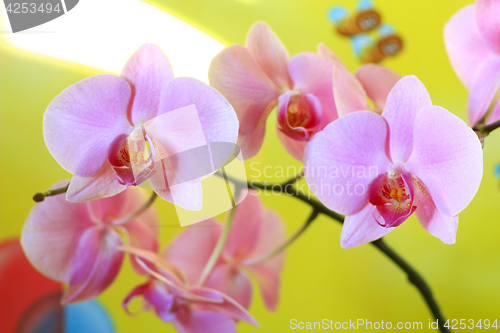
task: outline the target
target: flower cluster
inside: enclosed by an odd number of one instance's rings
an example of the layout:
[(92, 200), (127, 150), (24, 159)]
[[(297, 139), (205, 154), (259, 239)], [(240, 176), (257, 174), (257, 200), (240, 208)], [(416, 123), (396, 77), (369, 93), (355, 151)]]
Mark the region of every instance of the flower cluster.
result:
[[(145, 44), (132, 55), (120, 75), (97, 75), (73, 84), (52, 100), (44, 116), (44, 138), (49, 151), (59, 164), (73, 175), (65, 196), (49, 196), (33, 208), (24, 226), (21, 241), (25, 254), (34, 267), (49, 278), (68, 284), (61, 302), (68, 303), (91, 299), (101, 294), (117, 277), (125, 255), (129, 255), (135, 272), (146, 279), (124, 296), (123, 307), (129, 313), (129, 303), (138, 296), (143, 299), (143, 310), (154, 310), (160, 319), (174, 325), (181, 332), (235, 332), (238, 321), (259, 325), (249, 312), (253, 293), (252, 278), (258, 284), (266, 307), (273, 312), (278, 306), (281, 273), (284, 265), (284, 249), (306, 229), (319, 213), (330, 210), (345, 215), (340, 246), (349, 248), (377, 240), (403, 223), (414, 213), (424, 229), (447, 245), (455, 242), (458, 224), (458, 214), (468, 206), (478, 190), (482, 176), (482, 146), (477, 134), (449, 110), (433, 105), (425, 85), (415, 76), (402, 76), (379, 65), (363, 65), (353, 75), (335, 54), (321, 43), (316, 53), (306, 52), (290, 57), (285, 47), (267, 24), (259, 21), (250, 28), (245, 45), (230, 45), (214, 58), (209, 69), (210, 86), (191, 78), (174, 78), (168, 59), (156, 45)], [(186, 170), (198, 166), (197, 154), (186, 156), (183, 152), (221, 142), (239, 145), (244, 160), (254, 157), (262, 147), (267, 117), (275, 109), (277, 135), (286, 151), (304, 164), (306, 183), (319, 200), (304, 227), (287, 241), (284, 226), (278, 215), (264, 206), (254, 191), (228, 211), (224, 225), (214, 218), (187, 227), (160, 253), (159, 220), (151, 203), (158, 196), (189, 211), (202, 209), (202, 181), (216, 172), (216, 167), (195, 171), (191, 177), (183, 178)], [(469, 123), (478, 127), (500, 120), (500, 102), (495, 101), (500, 85), (500, 0), (478, 0), (475, 6), (468, 6), (456, 14), (445, 27), (445, 41), (452, 65), (470, 92)], [(149, 181), (154, 192), (149, 200), (145, 190), (137, 186)], [(217, 158), (226, 161), (235, 156), (232, 150)], [(54, 184), (53, 189), (66, 186), (68, 182)], [(359, 168), (370, 172), (356, 173)]]

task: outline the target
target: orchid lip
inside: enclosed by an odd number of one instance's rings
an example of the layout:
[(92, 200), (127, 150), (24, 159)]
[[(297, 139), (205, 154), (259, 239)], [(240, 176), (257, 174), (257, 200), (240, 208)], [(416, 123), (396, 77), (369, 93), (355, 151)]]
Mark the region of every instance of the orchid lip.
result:
[(380, 226), (390, 228), (399, 226), (415, 211), (417, 207), (413, 205), (414, 197), (414, 193), (412, 177), (410, 173), (405, 172), (401, 166), (397, 165), (386, 173), (380, 175), (372, 184), (370, 190), (370, 195), (369, 199), (371, 204), (377, 207), (374, 218)]

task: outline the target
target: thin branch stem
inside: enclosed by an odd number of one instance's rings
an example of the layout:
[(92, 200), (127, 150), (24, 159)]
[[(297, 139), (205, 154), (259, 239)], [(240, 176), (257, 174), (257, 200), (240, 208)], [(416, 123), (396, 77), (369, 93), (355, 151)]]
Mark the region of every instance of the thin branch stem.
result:
[[(235, 215), (237, 206), (234, 203), (237, 203), (242, 188), (236, 185), (235, 193), (233, 199), (232, 197), (233, 206), (226, 214), (226, 219), (223, 231), (217, 242), (217, 243), (209, 259), (202, 272), (198, 281), (197, 285), (202, 286), (205, 282), (218, 260), (225, 244), (234, 220)], [(227, 180), (225, 173), (223, 177)]]
[(489, 119), (493, 112), (500, 98), (500, 86), (499, 86), (496, 91), (484, 115), (483, 116), (477, 123), (473, 128), (474, 130), (478, 131), (485, 136), (489, 135), (490, 132), (500, 127), (500, 122), (498, 121), (494, 123), (489, 125), (485, 125)]
[(284, 250), (298, 238), (312, 223), (320, 213), (320, 212), (314, 209), (300, 229), (296, 231), (296, 233), (276, 249), (266, 254), (261, 257), (244, 262), (244, 264), (249, 266), (258, 264), (266, 261), (271, 259), (280, 253)]
[(143, 206), (136, 211), (130, 215), (120, 220), (114, 221), (114, 225), (115, 224), (119, 225), (124, 224), (134, 219), (146, 211), (154, 202), (157, 197), (157, 193), (153, 191), (150, 197), (147, 202), (145, 202)]
[[(398, 266), (407, 274), (409, 282), (413, 284), (420, 292), (435, 319), (437, 319), (440, 331), (444, 333), (450, 331), (444, 325), (446, 321), (442, 314), (438, 305), (433, 296), (431, 289), (421, 275), (384, 242), (381, 238), (371, 243), (394, 262)], [(303, 193), (287, 182), (283, 183), (288, 185), (283, 187), (282, 184), (270, 184), (253, 181), (243, 182), (229, 176), (226, 178), (235, 184), (235, 186), (246, 186), (250, 189), (259, 189), (276, 193), (284, 193), (294, 197), (308, 204), (313, 207), (315, 211), (330, 217), (340, 223), (344, 223), (344, 216), (330, 210), (317, 200)]]
[(442, 314), (430, 288), (422, 276), (393, 250), (384, 242), (382, 238), (371, 243), (387, 256), (407, 274), (409, 282), (413, 284), (420, 292), (432, 313), (434, 318), (438, 320), (438, 325), (441, 332), (449, 332), (448, 328), (444, 327), (446, 321)]
[(45, 197), (58, 195), (59, 194), (66, 193), (69, 187), (70, 183), (68, 183), (65, 187), (57, 188), (58, 189), (49, 190), (45, 192), (41, 192), (37, 193), (33, 196), (33, 200), (36, 202), (41, 202), (45, 200)]

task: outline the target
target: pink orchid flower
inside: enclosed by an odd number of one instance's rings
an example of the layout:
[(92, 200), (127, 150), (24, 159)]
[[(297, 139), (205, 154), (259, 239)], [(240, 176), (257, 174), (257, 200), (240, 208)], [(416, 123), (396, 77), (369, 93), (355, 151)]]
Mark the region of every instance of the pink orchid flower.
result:
[[(232, 226), (219, 260), (207, 280), (205, 286), (218, 290), (230, 296), (248, 310), (252, 297), (252, 285), (249, 277), (253, 276), (260, 287), (263, 299), (267, 308), (273, 311), (276, 309), (279, 297), (280, 277), (284, 261), (284, 254), (280, 253), (269, 260), (253, 264), (252, 261), (265, 255), (275, 249), (285, 241), (285, 232), (283, 224), (279, 217), (271, 210), (264, 208), (259, 198), (250, 191), (248, 196), (238, 205)], [(197, 282), (222, 232), (222, 226), (217, 220), (211, 219), (193, 225), (177, 236), (165, 250), (164, 256), (167, 260), (188, 273), (188, 280), (192, 285)]]
[(343, 117), (329, 125), (308, 144), (305, 153), (305, 177), (310, 188), (327, 207), (346, 216), (341, 235), (341, 246), (345, 248), (357, 246), (380, 238), (402, 223), (414, 212), (422, 225), (428, 232), (447, 244), (455, 243), (458, 220), (457, 214), (467, 207), (479, 188), (482, 176), (482, 148), (478, 137), (462, 120), (443, 108), (432, 105), (430, 97), (424, 85), (414, 76), (408, 76), (401, 79), (390, 92), (382, 115), (367, 111), (354, 112)]
[[(447, 23), (444, 29), (444, 38), (447, 51), (451, 64), (457, 75), (469, 91), (468, 112), (469, 123), (472, 127), (485, 116), (486, 111), (491, 103), (496, 92), (500, 87), (500, 0), (477, 0), (475, 5), (468, 5), (456, 13)], [(486, 115), (486, 125), (500, 120), (500, 99), (490, 115)]]
[(156, 45), (146, 43), (134, 53), (123, 68), (121, 76), (109, 75), (97, 75), (83, 80), (67, 88), (50, 103), (44, 117), (44, 136), (48, 149), (62, 167), (74, 175), (67, 193), (67, 200), (77, 202), (115, 195), (130, 186), (138, 185), (149, 178), (153, 188), (161, 197), (186, 209), (197, 210), (202, 207), (202, 194), (200, 178), (174, 186), (169, 186), (170, 176), (187, 163), (196, 164), (192, 161), (176, 161), (176, 165), (164, 163), (167, 157), (176, 156), (183, 152), (215, 142), (236, 143), (239, 124), (234, 110), (224, 97), (213, 88), (195, 79), (189, 78), (174, 78), (168, 59)]
[(167, 323), (172, 322), (179, 332), (184, 333), (236, 333), (236, 321), (243, 320), (253, 325), (258, 326), (256, 321), (243, 307), (230, 297), (219, 291), (210, 288), (191, 285), (185, 273), (155, 253), (131, 247), (121, 248), (134, 256), (134, 260), (145, 268), (150, 274), (149, 281), (136, 287), (127, 295), (122, 304), (126, 311), (129, 312), (128, 307), (133, 298), (140, 296), (144, 297), (144, 306), (146, 310), (153, 309), (160, 318)]
[[(98, 296), (112, 283), (117, 275), (123, 260), (123, 252), (116, 248), (124, 243), (123, 236), (128, 244), (155, 252), (158, 248), (158, 218), (153, 208), (148, 209), (140, 215), (128, 221), (128, 217), (139, 209), (147, 200), (146, 191), (140, 188), (131, 188), (115, 196), (84, 203), (67, 202), (63, 196), (48, 197), (32, 209), (23, 227), (21, 243), (27, 257), (34, 267), (49, 278), (68, 284), (62, 299), (63, 304), (87, 300)], [(145, 273), (141, 267), (134, 265), (138, 273)], [(52, 186), (55, 188), (63, 186), (62, 182)]]
[[(354, 75), (345, 67), (331, 50), (323, 44), (318, 45), (318, 54), (330, 60), (335, 63), (333, 75), (333, 93), (338, 114), (340, 117), (353, 112), (363, 110), (371, 110), (379, 114), (381, 114), (385, 106), (387, 98), (391, 90), (394, 86), (402, 77), (393, 71), (382, 66), (374, 64), (369, 64), (361, 66)], [(368, 104), (367, 97), (373, 102), (373, 109)]]
[(338, 118), (332, 91), (332, 63), (315, 53), (301, 53), (290, 59), (288, 52), (274, 32), (264, 22), (257, 22), (251, 27), (246, 40), (246, 46), (233, 45), (225, 49), (212, 60), (209, 71), (210, 84), (224, 95), (233, 106), (240, 120), (239, 137), (238, 141), (245, 159), (255, 156), (261, 148), (264, 139), (266, 118), (277, 104), (277, 134), (285, 149), (295, 158), (302, 161), (304, 147), (309, 140), (329, 123)]

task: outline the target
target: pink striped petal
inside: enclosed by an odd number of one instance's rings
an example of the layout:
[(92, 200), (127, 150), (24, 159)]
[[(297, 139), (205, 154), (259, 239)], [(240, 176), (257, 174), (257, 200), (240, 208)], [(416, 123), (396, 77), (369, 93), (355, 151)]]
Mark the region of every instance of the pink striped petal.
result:
[(476, 16), (476, 20), (480, 31), (485, 40), (488, 45), (496, 54), (500, 55), (500, 19), (499, 21), (500, 13), (500, 3), (496, 0), (477, 0), (475, 10)]
[(158, 46), (151, 44), (144, 44), (129, 58), (122, 71), (121, 76), (127, 80), (131, 85), (133, 98), (129, 116), (132, 124), (136, 126), (153, 118), (158, 114), (161, 93), (166, 84), (174, 78), (171, 66), (167, 58)]
[(86, 177), (82, 177), (74, 175), (70, 183), (66, 196), (66, 200), (73, 202), (82, 202), (113, 196), (125, 190), (127, 187), (119, 183), (111, 167), (106, 162), (99, 171), (92, 176)]
[(370, 111), (360, 111), (346, 115), (331, 123), (322, 131), (317, 134), (306, 147), (304, 162), (305, 177), (309, 187), (326, 206), (330, 209), (346, 215), (351, 215), (360, 211), (368, 201), (367, 190), (370, 184), (378, 175), (387, 171), (390, 166), (390, 162), (386, 154), (386, 143), (388, 132), (386, 123), (382, 117)]
[(304, 94), (310, 93), (320, 100), (322, 105), (324, 118), (322, 127), (338, 118), (337, 111), (335, 104), (333, 93), (332, 78), (334, 65), (327, 59), (316, 54), (304, 52), (297, 55), (292, 58), (289, 63), (289, 72), (295, 84), (295, 89)]
[(262, 227), (265, 222), (263, 219), (263, 206), (256, 192), (252, 191), (246, 197), (238, 206), (235, 215), (233, 223), (224, 248), (224, 254), (235, 260), (240, 260), (247, 257), (255, 248), (261, 234)]
[(222, 225), (214, 219), (210, 219), (188, 227), (172, 240), (167, 248), (163, 251), (163, 257), (174, 265), (185, 271), (188, 279), (188, 283), (192, 285), (196, 284), (219, 238), (222, 231)]
[(333, 72), (333, 93), (339, 117), (340, 117), (353, 112), (363, 110), (368, 110), (367, 95), (363, 87), (357, 78), (345, 68), (336, 67)]
[(455, 242), (458, 225), (458, 216), (448, 216), (440, 212), (436, 207), (432, 198), (423, 183), (414, 177), (413, 179), (415, 191), (415, 199), (414, 203), (417, 207), (415, 214), (423, 227), (432, 235), (440, 239), (444, 244), (454, 244)]
[(220, 52), (212, 61), (209, 70), (209, 77), (211, 86), (218, 90), (229, 102), (234, 108), (240, 122), (240, 134), (247, 135), (255, 131), (261, 119), (273, 106), (281, 93), (280, 88), (273, 83), (259, 66), (248, 49), (240, 45), (233, 45)]
[(95, 226), (86, 230), (83, 234), (79, 241), (75, 255), (72, 260), (72, 264), (70, 278), (62, 299), (62, 303), (69, 303), (83, 301), (91, 299), (97, 296), (101, 293), (113, 282), (117, 275), (121, 266), (123, 259), (123, 253), (116, 248), (123, 244), (121, 237), (114, 231)]
[(257, 322), (252, 316), (243, 306), (239, 304), (233, 299), (227, 295), (217, 290), (203, 287), (194, 287), (190, 289), (190, 292), (201, 297), (211, 299), (217, 300), (222, 299), (222, 302), (201, 302), (196, 304), (196, 308), (200, 310), (211, 311), (218, 312), (230, 317), (235, 320), (241, 320), (249, 323), (255, 326), (259, 326)]
[(378, 216), (376, 206), (368, 204), (356, 214), (346, 216), (341, 233), (341, 248), (351, 248), (365, 244), (380, 238), (394, 229), (395, 228), (388, 228), (380, 226), (374, 216)]
[(174, 322), (175, 328), (181, 333), (237, 333), (236, 324), (234, 320), (223, 314), (211, 311), (206, 311), (182, 308), (177, 311), (177, 313)]
[(482, 151), (481, 144), (476, 134), (459, 118), (441, 107), (431, 106), (421, 110), (415, 119), (413, 150), (411, 157), (405, 165), (406, 170), (419, 178), (425, 185), (440, 212), (449, 216), (454, 216), (467, 207), (479, 188), (483, 172)]
[(131, 95), (131, 90), (127, 81), (122, 78), (112, 75), (97, 75), (81, 81), (69, 87), (51, 101), (44, 115), (44, 140), (50, 152), (60, 165), (69, 172), (79, 176), (91, 176), (98, 172), (106, 162), (109, 147), (114, 138), (130, 130), (131, 126), (127, 119), (127, 110)]
[[(474, 126), (485, 114), (496, 92), (500, 87), (500, 57), (492, 57), (483, 62), (481, 66), (478, 68), (470, 87), (468, 105), (468, 112), (469, 122), (471, 126)], [(491, 114), (486, 123), (494, 122), (500, 119), (500, 103), (498, 103), (493, 113)]]
[[(70, 279), (70, 272), (74, 256), (77, 250), (78, 243), (86, 229), (94, 225), (88, 212), (86, 204), (78, 204), (67, 202), (63, 196), (46, 197), (43, 202), (36, 204), (30, 213), (24, 225), (21, 238), (21, 243), (24, 251), (28, 259), (35, 268), (45, 275), (52, 279), (62, 282), (68, 282)], [(61, 182), (56, 184), (52, 188), (56, 188), (64, 186), (68, 182)]]
[(293, 87), (293, 83), (288, 73), (288, 67), (289, 55), (285, 47), (271, 28), (264, 22), (256, 22), (250, 29), (246, 39), (246, 46), (260, 67), (273, 82), (279, 87), (285, 89), (289, 89)]
[(389, 142), (391, 159), (394, 164), (406, 162), (412, 152), (414, 119), (418, 112), (423, 108), (432, 104), (429, 94), (425, 87), (419, 79), (413, 75), (402, 78), (394, 87), (388, 96), (387, 103), (382, 115), (388, 123), (390, 136)]
[(473, 78), (478, 68), (483, 61), (494, 55), (492, 51), (488, 46), (483, 38), (476, 22), (474, 11), (474, 5), (469, 5), (457, 12), (446, 24), (444, 30), (444, 39), (446, 48), (451, 64), (457, 75), (468, 89), (472, 83)]
[(402, 78), (399, 74), (389, 69), (379, 65), (373, 64), (368, 64), (360, 67), (356, 72), (356, 76), (366, 92), (369, 98), (374, 102), (375, 109), (379, 114), (385, 107), (388, 95), (397, 82)]
[(205, 282), (206, 287), (220, 291), (232, 298), (243, 307), (247, 309), (249, 308), (252, 298), (252, 285), (250, 279), (243, 272), (228, 265), (221, 264), (215, 267), (211, 273), (206, 283)]

